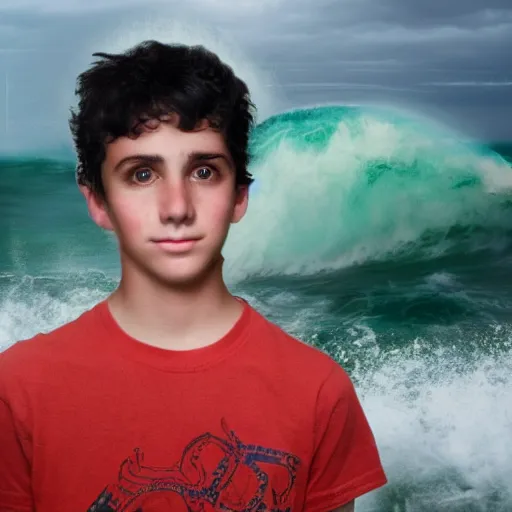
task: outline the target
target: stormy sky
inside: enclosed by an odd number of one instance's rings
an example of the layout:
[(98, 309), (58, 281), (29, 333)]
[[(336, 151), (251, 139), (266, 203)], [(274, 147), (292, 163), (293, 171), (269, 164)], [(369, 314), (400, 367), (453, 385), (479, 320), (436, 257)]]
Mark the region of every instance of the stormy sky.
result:
[(92, 61), (92, 52), (122, 50), (144, 39), (204, 44), (220, 54), (249, 84), (259, 111), (259, 120), (285, 109), (318, 104), (383, 104), (407, 109), (438, 120), (465, 136), (485, 140), (512, 140), (512, 3), (508, 0), (172, 0), (145, 4), (139, 0), (0, 0), (0, 151), (42, 150), (71, 144), (67, 124), (69, 108), (74, 102), (73, 93), (76, 75)]

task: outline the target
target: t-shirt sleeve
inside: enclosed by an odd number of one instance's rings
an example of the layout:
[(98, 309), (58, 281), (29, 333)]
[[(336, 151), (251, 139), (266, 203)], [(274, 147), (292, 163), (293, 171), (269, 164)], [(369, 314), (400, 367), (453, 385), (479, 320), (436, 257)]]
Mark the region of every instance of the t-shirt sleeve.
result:
[(331, 511), (387, 483), (387, 479), (383, 469), (374, 436), (364, 413), (353, 384), (346, 372), (336, 364), (319, 391), (316, 409), (316, 424), (314, 440), (315, 451), (312, 462), (307, 492), (305, 509), (309, 512), (326, 512)]
[(33, 512), (35, 509), (33, 502), (31, 493), (30, 470), (28, 461), (24, 453), (18, 431), (17, 431), (11, 409), (5, 401), (0, 397), (0, 508), (1, 512)]

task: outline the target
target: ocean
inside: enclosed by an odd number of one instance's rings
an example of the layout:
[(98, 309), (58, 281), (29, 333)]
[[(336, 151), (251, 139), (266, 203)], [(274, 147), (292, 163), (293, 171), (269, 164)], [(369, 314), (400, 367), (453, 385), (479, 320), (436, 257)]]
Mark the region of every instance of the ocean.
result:
[[(331, 354), (352, 376), (378, 444), (390, 484), (358, 500), (357, 512), (467, 512), (512, 510), (512, 445), (508, 441), (512, 428), (512, 156), (512, 143), (469, 141), (433, 121), (390, 108), (331, 106), (292, 110), (272, 117), (257, 126), (251, 138), (252, 168), (255, 181), (246, 218), (232, 229), (224, 249), (226, 279), (233, 292), (246, 298), (259, 311), (297, 337)], [(37, 332), (48, 331), (79, 315), (115, 288), (119, 274), (115, 239), (92, 224), (74, 180), (74, 160), (65, 155), (48, 158), (18, 156), (0, 159), (0, 350)]]

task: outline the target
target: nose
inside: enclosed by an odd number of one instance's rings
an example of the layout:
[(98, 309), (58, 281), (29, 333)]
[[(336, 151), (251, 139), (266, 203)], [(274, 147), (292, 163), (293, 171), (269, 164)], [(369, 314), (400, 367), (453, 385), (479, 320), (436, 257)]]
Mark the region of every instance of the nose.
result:
[(161, 222), (165, 224), (171, 223), (177, 225), (191, 221), (194, 215), (194, 210), (190, 190), (187, 183), (183, 180), (174, 179), (164, 183), (160, 189), (159, 205), (160, 217)]

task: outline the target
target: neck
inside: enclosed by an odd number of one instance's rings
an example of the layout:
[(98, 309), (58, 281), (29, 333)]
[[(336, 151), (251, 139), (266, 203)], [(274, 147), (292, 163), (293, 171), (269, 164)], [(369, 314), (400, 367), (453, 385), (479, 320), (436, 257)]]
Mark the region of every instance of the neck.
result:
[(243, 306), (227, 289), (222, 276), (222, 257), (219, 262), (200, 283), (193, 286), (177, 288), (166, 285), (151, 279), (147, 276), (123, 266), (123, 272), (119, 286), (107, 300), (113, 317), (124, 331), (137, 340), (157, 347), (175, 350), (186, 350), (203, 347), (215, 342), (230, 330), (241, 313)]

